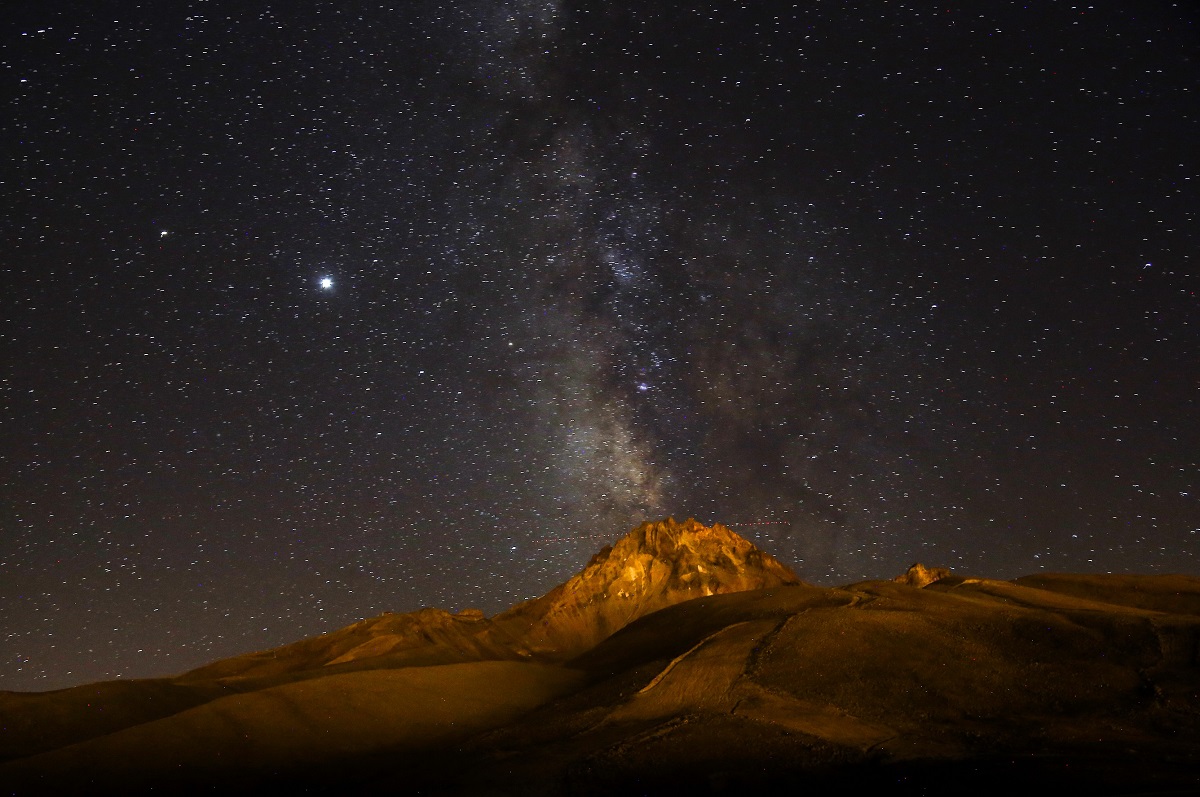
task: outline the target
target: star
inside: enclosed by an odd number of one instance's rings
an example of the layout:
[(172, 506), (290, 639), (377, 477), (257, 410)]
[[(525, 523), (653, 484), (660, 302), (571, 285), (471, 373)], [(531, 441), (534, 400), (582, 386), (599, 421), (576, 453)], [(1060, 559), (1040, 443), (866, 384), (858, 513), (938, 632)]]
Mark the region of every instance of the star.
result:
[[(871, 25), (838, 4), (803, 3), (777, 20), (767, 4), (718, 3), (676, 25), (669, 3), (643, 3), (634, 17), (554, 13), (561, 3), (527, 3), (505, 24), (436, 12), (437, 3), (363, 4), (335, 38), (315, 35), (327, 21), (302, 14), (270, 21), (272, 42), (304, 63), (304, 91), (274, 90), (276, 48), (255, 45), (267, 2), (232, 7), (221, 41), (246, 57), (245, 72), (222, 67), (202, 26), (178, 38), (177, 17), (151, 15), (132, 28), (102, 20), (16, 40), (23, 69), (39, 69), (110, 110), (99, 133), (85, 108), (29, 72), (17, 122), (23, 143), (12, 180), (38, 189), (4, 215), (5, 235), (23, 243), (3, 286), (22, 309), (5, 316), (24, 356), (0, 358), (0, 383), (22, 384), (21, 421), (5, 451), (5, 509), (18, 530), (0, 535), (0, 571), (38, 600), (17, 601), (0, 624), (24, 659), (0, 656), (0, 689), (53, 689), (114, 676), (154, 676), (333, 629), (328, 618), (476, 603), (494, 613), (571, 577), (593, 552), (591, 541), (545, 542), (559, 528), (585, 528), (609, 539), (670, 512), (724, 524), (777, 514), (792, 525), (755, 528), (756, 544), (827, 585), (894, 575), (918, 557), (998, 577), (1039, 569), (1200, 572), (1194, 407), (1194, 306), (1187, 256), (1200, 238), (1191, 216), (1200, 150), (1188, 143), (1197, 119), (1184, 3), (1141, 3), (1133, 41), (1123, 3), (1029, 17), (1019, 3), (982, 4), (972, 23), (877, 2)], [(94, 522), (75, 564), (109, 578), (78, 609), (59, 557)], [(428, 28), (438, 35), (389, 50), (387, 67), (369, 68), (359, 48)], [(129, 88), (128, 59), (82, 57), (112, 43), (159, 77)], [(279, 128), (227, 104), (247, 92), (268, 97)], [(97, 270), (62, 264), (99, 258), (130, 288), (110, 291)], [(695, 69), (644, 69), (660, 46)], [(148, 619), (138, 576), (149, 580), (161, 612)], [(1019, 31), (1026, 46), (1010, 53), (994, 30)], [(1043, 54), (1061, 52), (1071, 65), (1051, 78)], [(1102, 167), (1119, 154), (1120, 178), (1110, 182)], [(155, 141), (169, 147), (164, 157), (141, 157)], [(196, 489), (160, 490), (163, 475)], [(1113, 67), (1136, 80), (1097, 81)], [(164, 111), (187, 100), (187, 122)]]

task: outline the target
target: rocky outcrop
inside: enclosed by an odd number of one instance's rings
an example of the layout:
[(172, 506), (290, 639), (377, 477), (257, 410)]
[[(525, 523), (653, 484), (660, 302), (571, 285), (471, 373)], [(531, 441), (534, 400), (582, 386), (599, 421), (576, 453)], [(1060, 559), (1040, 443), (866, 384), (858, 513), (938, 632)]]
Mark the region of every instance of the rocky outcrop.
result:
[(905, 573), (894, 578), (895, 582), (919, 588), (927, 586), (951, 575), (951, 571), (946, 568), (931, 568), (919, 563), (914, 563)]
[(561, 659), (580, 654), (633, 621), (655, 611), (697, 597), (802, 583), (791, 570), (721, 524), (706, 527), (692, 518), (680, 523), (671, 518), (640, 525), (615, 545), (600, 551), (579, 574), (540, 598), (524, 603), (494, 618), (494, 633), (508, 636), (524, 655)]

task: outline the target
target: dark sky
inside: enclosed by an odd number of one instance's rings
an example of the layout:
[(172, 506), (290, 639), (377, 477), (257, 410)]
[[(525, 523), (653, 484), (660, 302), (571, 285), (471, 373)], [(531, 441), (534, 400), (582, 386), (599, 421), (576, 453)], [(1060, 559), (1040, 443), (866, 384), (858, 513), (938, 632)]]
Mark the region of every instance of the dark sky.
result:
[(6, 6), (0, 62), (1, 201), (0, 689), (50, 689), (101, 678), (158, 676), (330, 630), (385, 610), (479, 607), (490, 613), (549, 590), (637, 522), (669, 515), (726, 523), (818, 584), (892, 576), (916, 560), (998, 578), (1050, 570), (1200, 573), (1200, 311), (1197, 294), (1200, 188), (1200, 13), (1192, 2), (714, 2), (703, 6), (582, 0), (429, 2), (50, 2)]

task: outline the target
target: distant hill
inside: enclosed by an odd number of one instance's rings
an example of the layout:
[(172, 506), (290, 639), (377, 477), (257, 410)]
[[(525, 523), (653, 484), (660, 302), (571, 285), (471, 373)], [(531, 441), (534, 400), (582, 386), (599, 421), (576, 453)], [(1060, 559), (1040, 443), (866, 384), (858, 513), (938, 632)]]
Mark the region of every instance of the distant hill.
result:
[(893, 793), (1004, 793), (1061, 789), (1103, 794), (1200, 789), (1200, 579), (1183, 576), (1042, 575), (1005, 583), (921, 566), (895, 581), (873, 581), (829, 590), (805, 584), (779, 562), (724, 527), (669, 520), (639, 526), (550, 593), (491, 618), (470, 611), (454, 615), (435, 609), (369, 619), (338, 631), (261, 653), (220, 661), (173, 679), (104, 683), (39, 694), (0, 693), (0, 794), (252, 793), (275, 787), (320, 794), (469, 794), (786, 793), (877, 788)]

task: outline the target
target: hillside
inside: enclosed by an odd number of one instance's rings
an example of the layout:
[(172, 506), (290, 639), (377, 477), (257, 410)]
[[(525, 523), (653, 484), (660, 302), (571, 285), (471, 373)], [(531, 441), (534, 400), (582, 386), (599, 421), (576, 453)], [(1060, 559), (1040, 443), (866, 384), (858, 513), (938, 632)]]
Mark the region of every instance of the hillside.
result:
[(100, 684), (41, 694), (0, 693), (3, 793), (237, 793), (284, 787), (324, 794), (572, 794), (789, 792), (801, 784), (820, 790), (868, 787), (903, 793), (994, 793), (1063, 787), (1101, 795), (1200, 789), (1200, 579), (1181, 576), (1038, 575), (1007, 582), (922, 568), (896, 581), (870, 581), (838, 588), (812, 587), (728, 529), (668, 521), (640, 526), (547, 595), (491, 618), (432, 610), (373, 618), (325, 636), (209, 665), (174, 679)]

